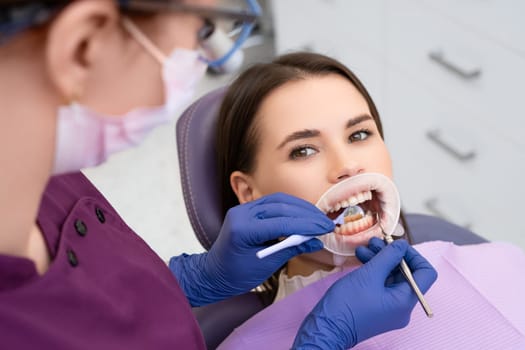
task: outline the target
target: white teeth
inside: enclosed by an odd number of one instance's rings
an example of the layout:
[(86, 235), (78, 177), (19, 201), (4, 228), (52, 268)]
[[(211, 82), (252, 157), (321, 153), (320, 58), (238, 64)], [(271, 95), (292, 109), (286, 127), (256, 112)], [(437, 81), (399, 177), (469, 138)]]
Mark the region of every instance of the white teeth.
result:
[(333, 207), (328, 210), (329, 213), (335, 212), (341, 209), (341, 208), (345, 208), (350, 206), (354, 206), (358, 205), (358, 204), (372, 199), (372, 195), (371, 191), (365, 191), (352, 196), (351, 196), (347, 199), (341, 201), (337, 203)]
[(348, 201), (350, 203), (348, 204), (354, 206), (357, 205), (359, 203), (359, 199), (358, 201), (357, 197), (353, 196), (351, 197), (350, 197)]
[(366, 216), (359, 220), (346, 223), (340, 226), (336, 226), (333, 233), (344, 235), (350, 235), (358, 233), (363, 231), (369, 228), (373, 225), (373, 218), (368, 211)]

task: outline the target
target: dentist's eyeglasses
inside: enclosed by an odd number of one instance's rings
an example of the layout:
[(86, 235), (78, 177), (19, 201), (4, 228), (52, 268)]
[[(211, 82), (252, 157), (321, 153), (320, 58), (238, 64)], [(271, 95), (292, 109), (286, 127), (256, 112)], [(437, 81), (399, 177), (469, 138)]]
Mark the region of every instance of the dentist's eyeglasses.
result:
[(256, 0), (244, 0), (245, 8), (234, 9), (232, 8), (210, 7), (189, 4), (178, 1), (146, 0), (129, 0), (127, 1), (121, 1), (122, 7), (134, 12), (155, 13), (162, 11), (171, 11), (191, 13), (199, 16), (204, 19), (204, 25), (198, 32), (198, 39), (201, 47), (202, 57), (211, 68), (217, 71), (226, 70), (232, 70), (238, 67), (242, 61), (242, 55), (239, 55), (239, 50), (250, 34), (257, 20), (261, 15), (261, 8)]

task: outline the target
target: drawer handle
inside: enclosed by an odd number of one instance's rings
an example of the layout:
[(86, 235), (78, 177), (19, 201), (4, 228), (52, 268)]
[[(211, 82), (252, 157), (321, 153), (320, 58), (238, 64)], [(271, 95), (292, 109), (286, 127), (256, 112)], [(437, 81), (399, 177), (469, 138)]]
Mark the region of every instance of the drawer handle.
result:
[[(431, 213), (437, 217), (450, 222), (454, 222), (450, 219), (449, 215), (446, 215), (443, 210), (439, 208), (438, 199), (439, 198), (434, 197), (424, 201), (425, 208)], [(464, 224), (459, 225), (467, 229), (471, 229), (472, 224), (468, 222)]]
[(469, 71), (460, 67), (452, 62), (446, 59), (444, 55), (441, 51), (434, 51), (429, 53), (429, 58), (431, 59), (443, 67), (456, 74), (462, 78), (466, 80), (472, 80), (479, 77), (482, 72), (480, 68), (476, 68)]
[(455, 147), (451, 145), (441, 138), (440, 134), (440, 130), (436, 129), (427, 131), (426, 136), (433, 142), (437, 145), (455, 158), (462, 162), (465, 162), (475, 158), (477, 153), (473, 150), (468, 150), (463, 152), (459, 150)]

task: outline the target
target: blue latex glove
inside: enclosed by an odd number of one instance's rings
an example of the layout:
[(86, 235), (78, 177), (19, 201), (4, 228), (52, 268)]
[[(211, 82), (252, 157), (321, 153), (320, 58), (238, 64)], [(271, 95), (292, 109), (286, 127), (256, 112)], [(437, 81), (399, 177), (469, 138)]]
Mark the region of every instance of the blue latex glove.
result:
[(256, 258), (256, 252), (270, 245), (272, 240), (294, 234), (309, 235), (314, 236), (333, 231), (334, 225), (330, 219), (312, 204), (301, 199), (282, 193), (276, 193), (230, 209), (227, 213), (218, 238), (208, 253), (178, 256), (171, 259), (169, 265), (187, 296), (192, 306), (198, 306), (217, 301), (249, 291), (262, 283), (291, 258), (297, 255), (319, 250), (323, 247), (322, 242), (315, 238), (293, 247), (286, 248), (263, 259)]
[(363, 266), (343, 277), (331, 286), (323, 297), (304, 320), (297, 334), (294, 344), (293, 349), (349, 349), (358, 343), (375, 335), (406, 326), (410, 319), (410, 315), (417, 302), (417, 298), (410, 286), (402, 276), (398, 268), (400, 261), (404, 257), (413, 274), (415, 280), (423, 293), (427, 291), (437, 278), (437, 273), (427, 260), (423, 257), (404, 240), (397, 240), (393, 243), (385, 247), (381, 240), (377, 238), (372, 238), (368, 247), (358, 247), (355, 256), (368, 262)]

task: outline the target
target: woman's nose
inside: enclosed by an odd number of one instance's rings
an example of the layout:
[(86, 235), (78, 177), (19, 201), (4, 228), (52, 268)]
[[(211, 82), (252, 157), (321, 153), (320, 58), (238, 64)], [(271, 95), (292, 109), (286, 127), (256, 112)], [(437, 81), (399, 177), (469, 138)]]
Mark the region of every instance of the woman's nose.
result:
[(358, 174), (364, 172), (364, 168), (360, 165), (358, 161), (353, 159), (352, 160), (342, 157), (337, 157), (339, 158), (334, 158), (329, 175), (329, 179), (331, 183), (336, 183), (343, 180)]

